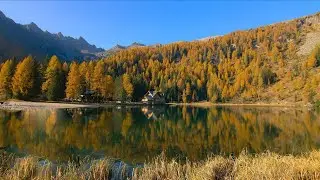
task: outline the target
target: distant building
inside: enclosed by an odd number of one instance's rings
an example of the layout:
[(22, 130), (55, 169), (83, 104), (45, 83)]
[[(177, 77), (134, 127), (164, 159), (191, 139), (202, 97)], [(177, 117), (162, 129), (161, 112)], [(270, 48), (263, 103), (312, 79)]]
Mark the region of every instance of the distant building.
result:
[(164, 104), (165, 102), (164, 94), (158, 91), (155, 91), (151, 90), (147, 92), (144, 96), (142, 100), (142, 103), (149, 104)]
[(80, 96), (80, 101), (83, 102), (95, 102), (96, 100), (96, 95), (95, 91), (88, 90), (86, 91), (82, 94)]

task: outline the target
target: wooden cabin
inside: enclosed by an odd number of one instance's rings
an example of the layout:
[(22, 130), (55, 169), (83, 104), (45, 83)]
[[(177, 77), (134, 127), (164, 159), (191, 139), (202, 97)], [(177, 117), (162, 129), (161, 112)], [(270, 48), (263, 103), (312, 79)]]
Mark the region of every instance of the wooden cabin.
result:
[(88, 90), (86, 91), (82, 94), (81, 94), (79, 98), (81, 102), (95, 102), (97, 100), (95, 91)]
[(158, 91), (155, 91), (151, 90), (147, 92), (144, 96), (142, 100), (142, 103), (149, 104), (163, 104), (165, 103), (165, 99), (164, 94)]

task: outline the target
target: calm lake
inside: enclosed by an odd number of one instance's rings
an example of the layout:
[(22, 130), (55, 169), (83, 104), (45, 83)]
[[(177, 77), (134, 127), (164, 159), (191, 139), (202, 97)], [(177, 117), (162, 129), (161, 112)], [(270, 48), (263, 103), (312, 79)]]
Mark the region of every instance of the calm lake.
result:
[(166, 155), (170, 157), (183, 158), (188, 157), (189, 161), (205, 159), (209, 153), (228, 155), (232, 153), (236, 155), (245, 149), (252, 154), (268, 150), (282, 154), (292, 153), (296, 154), (320, 148), (320, 112), (313, 110), (279, 107), (217, 107), (207, 108), (185, 107), (160, 106), (156, 107), (121, 107), (98, 108), (62, 109), (33, 109), (21, 111), (0, 111), (0, 147), (5, 147), (6, 151), (13, 152), (23, 155), (37, 155), (52, 160), (67, 160), (71, 155), (84, 156), (118, 158), (126, 162), (138, 163), (146, 161), (164, 151)]

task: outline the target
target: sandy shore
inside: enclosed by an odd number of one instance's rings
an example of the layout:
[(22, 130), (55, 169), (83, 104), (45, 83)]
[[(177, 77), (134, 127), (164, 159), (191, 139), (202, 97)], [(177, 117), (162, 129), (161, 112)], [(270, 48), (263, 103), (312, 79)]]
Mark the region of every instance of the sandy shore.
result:
[(63, 108), (75, 108), (94, 107), (100, 107), (100, 105), (98, 104), (79, 104), (73, 103), (55, 102), (40, 102), (22, 101), (6, 101), (2, 104), (0, 104), (0, 109), (19, 110), (34, 108), (52, 108), (56, 109)]
[[(45, 108), (56, 109), (63, 108), (61, 109), (68, 108), (82, 108), (89, 107), (94, 108), (99, 107), (112, 106), (116, 104), (106, 103), (100, 103), (102, 104), (97, 103), (85, 104), (77, 103), (55, 102), (36, 102), (26, 101), (12, 100), (8, 100), (10, 101), (6, 101), (2, 104), (0, 104), (0, 109), (19, 110), (21, 110), (33, 108)], [(189, 106), (198, 107), (209, 108), (215, 106), (257, 106), (261, 107), (265, 106), (284, 107), (306, 107), (306, 105), (290, 103), (251, 103), (253, 104), (246, 103), (242, 104), (238, 103), (214, 103), (203, 101), (205, 102), (183, 103), (167, 103), (167, 105), (176, 106)]]

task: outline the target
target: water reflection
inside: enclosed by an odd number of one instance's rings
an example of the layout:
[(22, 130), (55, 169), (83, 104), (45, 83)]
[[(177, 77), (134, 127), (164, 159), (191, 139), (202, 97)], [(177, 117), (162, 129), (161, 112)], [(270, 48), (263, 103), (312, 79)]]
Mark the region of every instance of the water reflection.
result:
[(187, 107), (130, 107), (91, 109), (69, 109), (63, 110), (35, 109), (13, 112), (0, 110), (0, 147), (5, 147), (9, 151), (43, 156), (52, 160), (58, 159), (63, 160), (68, 159), (72, 154), (83, 155), (116, 157), (128, 162), (144, 162), (147, 157), (153, 157), (164, 151), (171, 157), (187, 157), (192, 160), (204, 159), (208, 153), (225, 154), (233, 153), (237, 154), (246, 148), (250, 152), (259, 152), (269, 150), (284, 154), (289, 153), (299, 153), (320, 147), (320, 125), (319, 112), (288, 108), (270, 107), (249, 108), (239, 107), (216, 107), (208, 109)]

